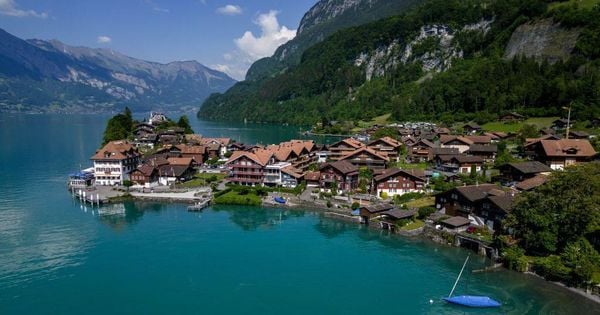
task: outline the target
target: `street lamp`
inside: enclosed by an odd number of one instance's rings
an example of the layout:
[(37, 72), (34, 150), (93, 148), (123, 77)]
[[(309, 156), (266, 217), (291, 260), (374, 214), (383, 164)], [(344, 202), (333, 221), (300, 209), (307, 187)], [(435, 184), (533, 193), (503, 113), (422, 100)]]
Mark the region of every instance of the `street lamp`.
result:
[(567, 109), (567, 107), (562, 107), (563, 109), (568, 110), (567, 126), (566, 131), (566, 139), (569, 139), (570, 120), (570, 118), (572, 102)]

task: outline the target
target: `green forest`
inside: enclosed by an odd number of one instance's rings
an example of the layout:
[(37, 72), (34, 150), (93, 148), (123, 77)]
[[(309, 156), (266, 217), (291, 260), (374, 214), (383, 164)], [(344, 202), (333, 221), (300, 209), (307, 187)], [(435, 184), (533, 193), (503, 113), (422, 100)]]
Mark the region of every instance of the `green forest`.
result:
[[(360, 119), (365, 120), (390, 112), (395, 120), (432, 119), (445, 122), (475, 120), (481, 123), (494, 120), (503, 112), (515, 110), (526, 115), (537, 116), (561, 115), (563, 106), (572, 105), (574, 116), (583, 121), (600, 116), (600, 8), (593, 0), (591, 5), (580, 5), (578, 0), (561, 3), (538, 0), (491, 0), (485, 1), (429, 0), (403, 14), (360, 26), (339, 31), (304, 52), (300, 64), (277, 76), (253, 82), (241, 81), (224, 94), (214, 94), (204, 102), (197, 116), (207, 119), (306, 124), (313, 124), (323, 119), (355, 121)], [(445, 24), (456, 30), (454, 41), (463, 53), (463, 58), (455, 60), (449, 70), (438, 73), (425, 73), (420, 62), (401, 63), (381, 76), (367, 81), (365, 77), (365, 65), (357, 66), (353, 63), (362, 52), (371, 52), (396, 40), (403, 46), (418, 34), (423, 25)], [(504, 58), (504, 50), (513, 32), (519, 25), (550, 18), (563, 29), (576, 29), (579, 33), (575, 47), (568, 59), (552, 62), (521, 57), (510, 59)], [(486, 33), (462, 29), (465, 25), (494, 19)], [(433, 47), (414, 47), (415, 53), (423, 53)], [(434, 41), (424, 46), (436, 46)]]

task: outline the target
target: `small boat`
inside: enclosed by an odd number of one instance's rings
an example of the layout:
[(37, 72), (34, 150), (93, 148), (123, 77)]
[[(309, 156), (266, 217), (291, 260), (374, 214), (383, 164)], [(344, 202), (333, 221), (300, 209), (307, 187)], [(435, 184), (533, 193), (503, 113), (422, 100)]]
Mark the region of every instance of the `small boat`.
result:
[(446, 302), (471, 307), (476, 307), (480, 308), (489, 307), (499, 307), (502, 305), (495, 300), (489, 297), (485, 296), (479, 296), (463, 295), (459, 296), (443, 298)]
[(285, 204), (286, 202), (287, 201), (283, 198), (279, 196), (275, 197), (274, 196), (274, 201), (281, 204)]
[(472, 307), (481, 308), (496, 307), (500, 307), (501, 303), (487, 296), (482, 296), (464, 295), (452, 297), (452, 296), (465, 267), (470, 256), (467, 257), (457, 278), (453, 287), (448, 297), (443, 298), (443, 300), (449, 303), (465, 306)]

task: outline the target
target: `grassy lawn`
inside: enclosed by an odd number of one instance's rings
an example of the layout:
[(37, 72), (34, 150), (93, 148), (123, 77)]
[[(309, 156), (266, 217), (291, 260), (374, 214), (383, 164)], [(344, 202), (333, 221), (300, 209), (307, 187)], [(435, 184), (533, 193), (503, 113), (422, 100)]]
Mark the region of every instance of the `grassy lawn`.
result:
[(360, 129), (367, 128), (368, 128), (374, 125), (378, 125), (383, 126), (381, 125), (386, 125), (389, 123), (389, 119), (391, 115), (392, 114), (383, 114), (385, 115), (378, 116), (369, 121), (365, 121), (361, 120), (358, 122), (358, 126), (355, 128), (351, 130), (354, 132), (358, 132), (362, 130)]
[(548, 5), (548, 10), (550, 10), (561, 7), (571, 6), (575, 4), (577, 4), (580, 9), (591, 9), (600, 1), (598, 0), (569, 0), (571, 1), (561, 2), (556, 2), (550, 3), (549, 7)]
[(410, 223), (401, 227), (400, 230), (407, 231), (409, 231), (423, 227), (425, 224), (423, 221), (416, 219), (417, 220), (413, 221)]
[(425, 170), (426, 169), (428, 165), (427, 162), (413, 163), (396, 162), (394, 163), (390, 163), (389, 167), (396, 167), (402, 169), (421, 169)]
[(218, 182), (224, 179), (226, 175), (220, 173), (216, 174), (208, 173), (199, 173), (194, 176), (194, 178), (186, 182), (179, 184), (180, 187), (192, 188), (206, 186), (213, 182)]
[(521, 129), (524, 124), (529, 124), (537, 126), (537, 128), (541, 129), (550, 127), (553, 121), (560, 117), (534, 117), (521, 122), (509, 123), (499, 122), (491, 122), (487, 123), (482, 126), (483, 130), (487, 131), (510, 132), (516, 133)]
[(427, 196), (422, 198), (413, 200), (406, 203), (404, 204), (409, 208), (418, 208), (430, 206), (435, 206), (435, 197), (431, 196)]
[(214, 201), (217, 204), (222, 204), (245, 205), (251, 205), (258, 206), (262, 204), (262, 200), (258, 195), (251, 193), (244, 194), (240, 194), (240, 192), (232, 190), (226, 193), (215, 198)]

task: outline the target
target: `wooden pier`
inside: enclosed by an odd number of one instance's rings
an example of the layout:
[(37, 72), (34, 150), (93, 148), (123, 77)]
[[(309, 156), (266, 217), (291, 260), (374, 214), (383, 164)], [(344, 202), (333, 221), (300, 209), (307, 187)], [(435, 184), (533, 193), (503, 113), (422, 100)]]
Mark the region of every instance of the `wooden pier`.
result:
[(193, 212), (201, 211), (202, 210), (210, 205), (210, 199), (205, 199), (203, 200), (198, 202), (194, 204), (187, 207), (187, 210)]

